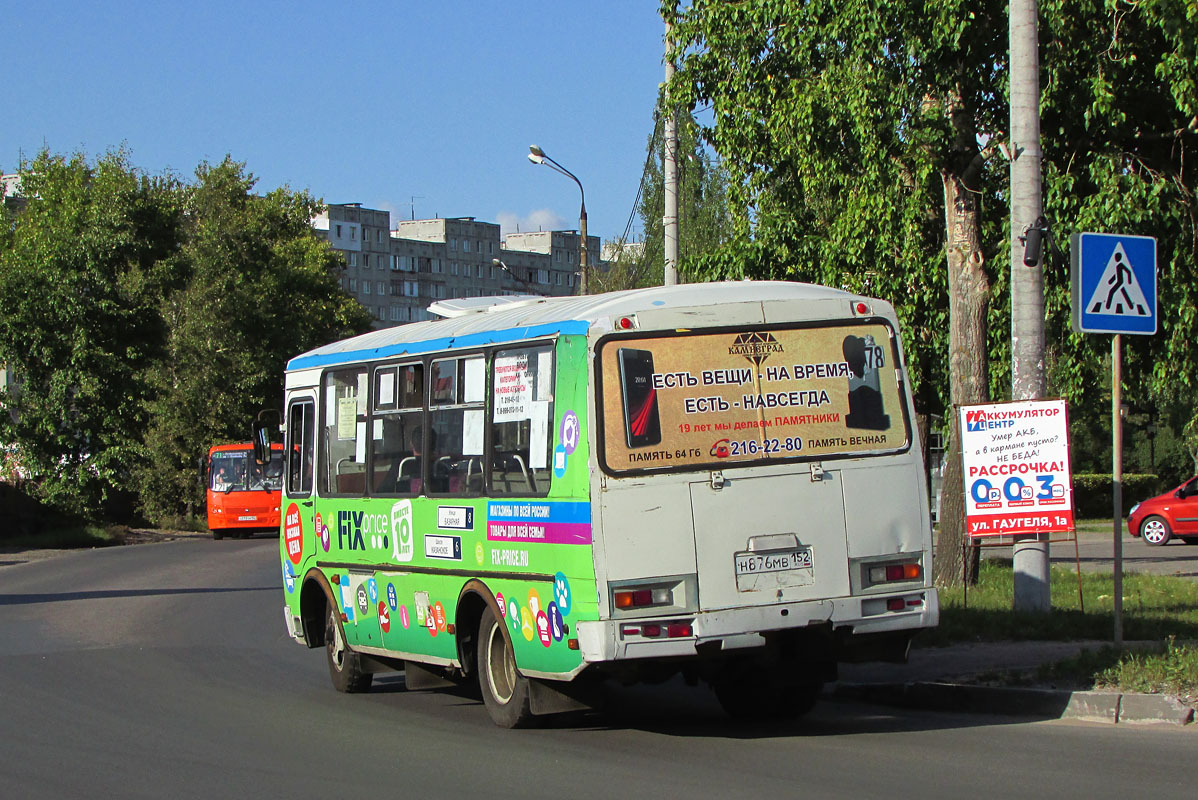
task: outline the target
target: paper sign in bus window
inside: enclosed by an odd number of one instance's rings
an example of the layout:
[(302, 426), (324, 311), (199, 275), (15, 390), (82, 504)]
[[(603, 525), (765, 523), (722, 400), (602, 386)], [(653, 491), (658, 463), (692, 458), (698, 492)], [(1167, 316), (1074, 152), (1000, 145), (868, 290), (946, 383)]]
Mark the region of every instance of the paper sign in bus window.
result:
[(547, 467), (548, 449), (550, 424), (549, 417), (551, 404), (547, 401), (534, 401), (531, 406), (530, 442), (529, 447), (529, 467), (533, 469), (541, 469)]
[(357, 401), (355, 397), (340, 397), (337, 404), (337, 435), (339, 440), (349, 440), (354, 438), (355, 434), (357, 411)]
[(617, 353), (622, 391), (625, 422), (626, 443), (629, 448), (643, 447), (661, 443), (661, 430), (656, 391), (652, 385), (653, 367), (653, 355), (651, 351), (627, 348), (620, 348)]
[(482, 455), (484, 438), (484, 411), (480, 409), (468, 409), (463, 412), (463, 431), (462, 454), (467, 455)]
[(533, 393), (533, 376), (530, 371), (529, 356), (527, 352), (521, 352), (513, 356), (498, 356), (494, 362), (494, 406), (493, 421), (498, 422), (508, 422), (529, 419), (532, 411)]

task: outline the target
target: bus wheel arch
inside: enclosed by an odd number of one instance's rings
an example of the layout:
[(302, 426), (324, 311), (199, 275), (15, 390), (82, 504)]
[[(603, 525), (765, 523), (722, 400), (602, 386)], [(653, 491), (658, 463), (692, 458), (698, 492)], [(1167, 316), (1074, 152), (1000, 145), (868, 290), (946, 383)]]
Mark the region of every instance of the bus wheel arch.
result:
[(456, 607), (455, 625), (459, 662), (462, 666), (462, 672), (465, 677), (477, 676), (478, 639), (482, 618), (486, 609), (498, 610), (497, 603), (489, 589), (483, 582), (476, 579), (467, 582), (460, 592)]
[(302, 585), (300, 597), (300, 613), (304, 636), (309, 648), (318, 648), (326, 644), (326, 616), (328, 609), (337, 607), (333, 600), (334, 594), (325, 577), (320, 571), (314, 569), (309, 572)]

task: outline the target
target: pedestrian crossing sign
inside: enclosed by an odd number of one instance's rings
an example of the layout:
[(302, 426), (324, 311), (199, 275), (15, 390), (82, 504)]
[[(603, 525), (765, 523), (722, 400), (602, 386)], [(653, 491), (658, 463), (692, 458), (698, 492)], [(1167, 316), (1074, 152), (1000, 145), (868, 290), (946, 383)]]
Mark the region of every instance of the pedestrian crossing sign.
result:
[(1156, 334), (1158, 322), (1157, 293), (1156, 239), (1152, 237), (1093, 233), (1081, 233), (1070, 236), (1073, 327), (1075, 331), (1089, 333)]

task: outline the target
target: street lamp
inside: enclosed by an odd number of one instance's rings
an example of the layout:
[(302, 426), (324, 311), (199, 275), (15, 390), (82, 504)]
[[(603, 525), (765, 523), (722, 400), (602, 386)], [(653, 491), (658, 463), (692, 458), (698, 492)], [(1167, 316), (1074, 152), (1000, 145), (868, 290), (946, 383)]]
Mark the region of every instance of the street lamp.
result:
[(533, 163), (547, 166), (571, 179), (578, 185), (582, 199), (579, 224), (581, 238), (579, 260), (579, 272), (580, 294), (584, 295), (588, 294), (588, 258), (587, 235), (587, 215), (585, 205), (585, 192), (581, 183), (577, 177), (550, 157), (538, 146), (530, 145), (528, 159)]

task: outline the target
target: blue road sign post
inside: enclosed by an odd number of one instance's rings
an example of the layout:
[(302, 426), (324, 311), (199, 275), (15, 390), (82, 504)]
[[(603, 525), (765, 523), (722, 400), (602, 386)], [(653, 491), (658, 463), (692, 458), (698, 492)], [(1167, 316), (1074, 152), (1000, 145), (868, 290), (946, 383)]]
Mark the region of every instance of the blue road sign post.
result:
[(1094, 233), (1082, 233), (1071, 236), (1071, 276), (1073, 329), (1083, 333), (1112, 333), (1112, 397), (1113, 581), (1114, 643), (1117, 648), (1123, 645), (1122, 600), (1122, 385), (1121, 334), (1151, 335), (1156, 333), (1158, 320), (1157, 289), (1156, 240), (1152, 237)]
[(1156, 333), (1158, 321), (1157, 290), (1156, 240), (1152, 237), (1094, 233), (1081, 233), (1071, 236), (1071, 271), (1073, 327), (1077, 332), (1151, 335)]

